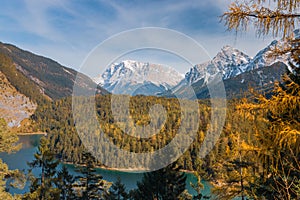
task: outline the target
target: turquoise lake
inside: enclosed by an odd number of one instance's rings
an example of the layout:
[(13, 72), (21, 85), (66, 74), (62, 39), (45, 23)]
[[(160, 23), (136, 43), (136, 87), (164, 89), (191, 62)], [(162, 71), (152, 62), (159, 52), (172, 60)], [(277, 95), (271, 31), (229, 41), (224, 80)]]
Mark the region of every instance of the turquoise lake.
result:
[[(8, 164), (10, 169), (16, 169), (23, 170), (26, 174), (28, 169), (27, 162), (32, 161), (34, 157), (34, 153), (37, 151), (37, 147), (39, 143), (40, 135), (29, 135), (27, 136), (19, 136), (20, 139), (19, 142), (22, 143), (22, 149), (15, 153), (11, 154), (1, 153), (0, 155), (1, 159)], [(116, 181), (119, 176), (123, 182), (128, 190), (136, 188), (136, 183), (142, 179), (144, 173), (139, 173), (125, 172), (110, 170), (103, 169), (97, 168), (97, 172), (101, 174), (105, 180), (112, 182)], [(198, 180), (191, 174), (187, 173), (187, 189), (191, 194), (195, 194), (195, 191), (191, 188), (190, 183), (194, 183)], [(211, 187), (208, 182), (203, 181), (204, 188), (202, 192), (205, 195), (209, 195)], [(26, 185), (24, 189), (21, 190), (13, 188), (9, 190), (11, 193), (17, 193), (21, 194), (28, 191), (28, 185)], [(78, 173), (74, 170), (77, 168), (73, 165), (66, 165), (72, 174)], [(36, 175), (40, 173), (38, 169), (32, 172)]]

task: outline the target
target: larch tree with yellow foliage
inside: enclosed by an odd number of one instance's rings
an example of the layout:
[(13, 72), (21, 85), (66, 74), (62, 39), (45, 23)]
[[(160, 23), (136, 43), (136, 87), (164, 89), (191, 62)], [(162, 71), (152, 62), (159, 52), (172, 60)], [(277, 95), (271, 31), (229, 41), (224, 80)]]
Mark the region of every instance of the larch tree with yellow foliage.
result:
[[(237, 106), (245, 113), (245, 116), (253, 116), (257, 123), (264, 124), (266, 128), (258, 129), (251, 144), (257, 152), (258, 156), (259, 170), (256, 178), (253, 182), (249, 183), (249, 190), (248, 194), (254, 199), (300, 199), (300, 97), (300, 38), (299, 30), (294, 31), (300, 25), (300, 0), (280, 0), (276, 1), (256, 0), (248, 0), (241, 2), (236, 1), (229, 6), (228, 11), (223, 14), (222, 19), (229, 30), (235, 30), (236, 32), (245, 31), (252, 25), (259, 35), (267, 35), (280, 36), (285, 40), (287, 45), (283, 48), (275, 49), (273, 54), (275, 57), (279, 54), (287, 54), (289, 58), (287, 74), (284, 78), (282, 82), (277, 82), (271, 98), (268, 98), (262, 95), (258, 96), (257, 101), (247, 101)], [(259, 126), (255, 125), (256, 129)]]

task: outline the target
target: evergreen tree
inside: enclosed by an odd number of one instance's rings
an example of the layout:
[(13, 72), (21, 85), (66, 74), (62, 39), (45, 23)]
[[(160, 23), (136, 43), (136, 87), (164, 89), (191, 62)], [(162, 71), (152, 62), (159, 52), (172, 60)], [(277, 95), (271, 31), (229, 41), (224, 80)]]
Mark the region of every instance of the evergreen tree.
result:
[(202, 173), (202, 168), (201, 170), (202, 163), (200, 159), (198, 158), (196, 158), (194, 162), (195, 162), (195, 169), (193, 173), (194, 175), (197, 179), (197, 183), (193, 184), (195, 183), (190, 183), (191, 187), (195, 190), (197, 194), (193, 196), (192, 197), (193, 200), (209, 199), (210, 197), (206, 195), (203, 195), (201, 192), (204, 186), (203, 185), (201, 182), (201, 178), (200, 173)]
[(95, 157), (93, 157), (91, 153), (87, 152), (82, 153), (83, 161), (83, 166), (80, 166), (78, 171), (83, 175), (76, 178), (80, 179), (79, 180), (78, 186), (80, 191), (81, 191), (81, 195), (80, 199), (87, 200), (87, 199), (92, 200), (97, 200), (103, 197), (102, 196), (102, 195), (104, 187), (104, 182), (101, 175), (98, 174), (95, 169), (96, 161)]
[(18, 144), (17, 145), (18, 137), (15, 133), (13, 133), (8, 129), (6, 121), (2, 118), (0, 118), (0, 152), (4, 152), (11, 153), (15, 152), (21, 148), (21, 146), (22, 145)]
[(75, 179), (68, 171), (67, 167), (64, 164), (62, 168), (57, 174), (57, 181), (56, 185), (59, 190), (60, 188), (60, 199), (63, 200), (69, 200), (76, 199), (76, 197), (73, 188), (73, 184), (75, 180)]
[(6, 184), (7, 175), (10, 174), (7, 164), (2, 162), (1, 158), (0, 161), (0, 197), (3, 199), (12, 200), (14, 199), (12, 195), (7, 191)]
[(120, 177), (118, 177), (117, 181), (110, 187), (109, 191), (105, 193), (104, 198), (106, 200), (124, 200), (128, 199), (128, 195), (126, 191), (125, 185), (123, 184), (122, 183)]
[(179, 195), (178, 199), (181, 200), (193, 200), (193, 195), (192, 195), (186, 190), (185, 190)]
[(143, 177), (142, 181), (137, 183), (138, 188), (131, 193), (133, 199), (137, 200), (141, 199), (150, 200), (174, 200), (179, 199), (180, 195), (184, 192), (186, 184), (186, 176), (183, 172), (179, 172), (179, 168), (173, 164), (161, 169), (156, 171), (145, 173)]
[(41, 174), (37, 177), (32, 176), (32, 174), (30, 178), (31, 182), (30, 188), (30, 192), (24, 195), (24, 199), (28, 199), (33, 200), (31, 199), (46, 200), (54, 200), (59, 199), (60, 190), (54, 186), (57, 182), (57, 178), (55, 177), (56, 173), (56, 168), (59, 163), (54, 154), (49, 150), (48, 141), (45, 137), (41, 137), (40, 144), (38, 150), (34, 155), (34, 161), (27, 163), (30, 167), (30, 172), (35, 168), (40, 168)]
[[(7, 183), (8, 179), (14, 181), (14, 185), (16, 186), (20, 186), (20, 188), (23, 186), (24, 182), (22, 174), (17, 170), (9, 170), (9, 168), (7, 164), (2, 161), (2, 159), (0, 159), (0, 198), (4, 200), (11, 200), (16, 198), (8, 192)], [(4, 119), (0, 118), (0, 152), (4, 152), (9, 153), (17, 151), (20, 147), (20, 145), (15, 145), (18, 140), (17, 134), (10, 132)]]

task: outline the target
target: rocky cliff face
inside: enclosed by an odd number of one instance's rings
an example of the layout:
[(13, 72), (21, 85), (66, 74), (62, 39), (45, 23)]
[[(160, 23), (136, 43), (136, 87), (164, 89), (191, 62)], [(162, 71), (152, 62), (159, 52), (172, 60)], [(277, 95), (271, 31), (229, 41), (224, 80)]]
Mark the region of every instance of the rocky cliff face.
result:
[(18, 127), (23, 119), (30, 117), (34, 112), (37, 106), (37, 104), (33, 103), (29, 98), (17, 91), (15, 87), (13, 87), (4, 74), (0, 71), (0, 118), (4, 118), (10, 127)]

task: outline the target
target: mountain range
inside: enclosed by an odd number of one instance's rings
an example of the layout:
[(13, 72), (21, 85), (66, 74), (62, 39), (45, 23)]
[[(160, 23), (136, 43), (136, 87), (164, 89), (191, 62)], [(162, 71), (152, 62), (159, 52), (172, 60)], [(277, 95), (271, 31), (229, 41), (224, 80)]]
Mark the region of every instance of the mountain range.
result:
[(275, 60), (272, 56), (272, 52), (277, 44), (282, 46), (283, 42), (275, 40), (265, 48), (260, 51), (252, 58), (240, 51), (232, 47), (228, 46), (223, 47), (219, 53), (211, 60), (205, 63), (196, 65), (187, 72), (184, 79), (175, 87), (170, 91), (166, 92), (164, 96), (171, 96), (175, 91), (177, 94), (184, 93), (186, 86), (192, 86), (195, 91), (197, 98), (209, 98), (209, 92), (206, 86), (209, 81), (214, 80), (214, 78), (217, 74), (221, 74), (225, 89), (227, 98), (239, 97), (250, 88), (253, 88), (262, 92), (270, 92), (276, 80), (280, 82), (281, 76), (285, 73), (287, 62), (287, 55), (277, 56)]
[[(155, 95), (169, 97), (174, 96), (174, 92), (184, 94), (187, 86), (192, 86), (196, 94), (197, 98), (209, 98), (209, 93), (206, 84), (215, 77), (219, 72), (222, 76), (226, 92), (228, 98), (239, 97), (251, 87), (266, 92), (271, 91), (274, 81), (279, 80), (286, 69), (287, 57), (279, 57), (275, 60), (268, 56), (272, 49), (277, 45), (281, 45), (281, 42), (273, 41), (270, 45), (258, 52), (256, 56), (252, 58), (239, 50), (228, 46), (223, 47), (219, 53), (209, 61), (193, 66), (184, 76), (170, 67), (157, 64), (147, 63), (129, 60), (113, 64), (101, 74), (93, 79), (75, 70), (61, 65), (55, 61), (45, 57), (34, 54), (28, 51), (23, 50), (13, 45), (0, 43), (0, 75), (1, 79), (0, 102), (0, 117), (4, 117), (11, 126), (18, 126), (23, 119), (29, 117), (34, 111), (38, 105), (46, 101), (52, 101), (62, 98), (71, 96), (74, 83), (80, 88), (104, 95), (110, 92), (118, 94), (143, 95)], [(79, 81), (75, 82), (76, 76)], [(15, 110), (12, 115), (8, 114)]]
[(128, 60), (118, 63), (113, 64), (97, 77), (93, 80), (98, 84), (110, 92), (117, 94), (121, 94), (138, 95), (138, 94), (149, 95), (172, 96), (175, 92), (178, 94), (184, 93), (187, 86), (192, 86), (194, 89), (198, 98), (208, 98), (206, 84), (213, 79), (217, 74), (221, 74), (227, 94), (228, 98), (237, 97), (243, 92), (247, 91), (249, 87), (258, 88), (262, 90), (269, 90), (274, 81), (280, 79), (285, 70), (284, 63), (288, 62), (286, 56), (277, 57), (276, 60), (270, 54), (275, 47), (284, 43), (280, 41), (274, 41), (269, 45), (260, 51), (252, 58), (239, 50), (229, 46), (224, 46), (219, 53), (209, 61), (194, 66), (183, 76), (172, 68), (157, 64), (144, 63), (136, 61)]

